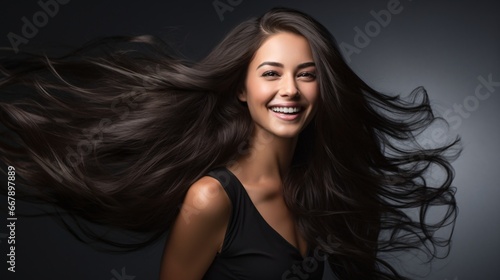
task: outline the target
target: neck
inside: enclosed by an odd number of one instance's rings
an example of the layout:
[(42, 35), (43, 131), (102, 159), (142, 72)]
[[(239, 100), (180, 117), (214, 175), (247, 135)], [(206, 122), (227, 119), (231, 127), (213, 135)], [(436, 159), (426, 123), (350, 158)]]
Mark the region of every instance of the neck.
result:
[(249, 145), (249, 149), (245, 151), (246, 153), (238, 158), (234, 164), (228, 167), (242, 180), (250, 183), (254, 183), (260, 180), (267, 180), (269, 179), (281, 181), (282, 177), (289, 170), (297, 141), (297, 137), (293, 138), (283, 138), (273, 135), (259, 127), (255, 127)]

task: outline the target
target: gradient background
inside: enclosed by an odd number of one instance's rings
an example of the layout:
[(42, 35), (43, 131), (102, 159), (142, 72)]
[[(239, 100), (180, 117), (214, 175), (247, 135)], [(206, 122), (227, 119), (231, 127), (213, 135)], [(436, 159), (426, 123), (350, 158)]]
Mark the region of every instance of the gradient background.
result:
[[(435, 262), (431, 269), (421, 266), (415, 258), (403, 256), (408, 262), (404, 269), (428, 279), (500, 279), (500, 184), (495, 176), (499, 174), (500, 114), (500, 86), (491, 87), (489, 96), (483, 100), (474, 99), (474, 91), (480, 83), (478, 77), (500, 82), (500, 3), (495, 1), (448, 1), (400, 0), (402, 12), (392, 15), (390, 22), (371, 38), (369, 44), (350, 56), (350, 66), (365, 80), (376, 89), (396, 94), (407, 94), (417, 86), (425, 86), (438, 114), (444, 114), (451, 123), (450, 138), (457, 134), (463, 137), (464, 153), (455, 163), (457, 195), (459, 211), (451, 253), (447, 259)], [(354, 45), (355, 27), (362, 29), (374, 19), (371, 13), (386, 9), (390, 0), (370, 1), (282, 1), (218, 0), (222, 3), (239, 3), (220, 18), (213, 6), (214, 0), (168, 1), (93, 1), (73, 0), (61, 6), (59, 10), (26, 46), (33, 47), (39, 44), (68, 44), (76, 46), (99, 36), (153, 34), (174, 42), (181, 52), (191, 59), (200, 59), (236, 24), (249, 17), (259, 15), (274, 6), (281, 5), (300, 9), (310, 14), (329, 28), (339, 42)], [(157, 279), (163, 240), (151, 247), (135, 253), (120, 255), (98, 252), (79, 242), (50, 218), (19, 218), (16, 229), (16, 273), (8, 273), (2, 264), (0, 279)], [(34, 13), (41, 10), (36, 1), (3, 1), (0, 11), (0, 46), (10, 46), (6, 34), (13, 32), (20, 35), (24, 16), (31, 20)], [(7, 253), (6, 230), (3, 225), (0, 229), (0, 259), (4, 265)], [(439, 143), (445, 139), (436, 132), (441, 127), (433, 127), (426, 135), (428, 141)], [(29, 209), (29, 205), (17, 203), (19, 211)], [(462, 114), (452, 111), (458, 106), (465, 106)], [(6, 205), (6, 198), (2, 196), (1, 206)], [(6, 221), (2, 211), (0, 221)]]

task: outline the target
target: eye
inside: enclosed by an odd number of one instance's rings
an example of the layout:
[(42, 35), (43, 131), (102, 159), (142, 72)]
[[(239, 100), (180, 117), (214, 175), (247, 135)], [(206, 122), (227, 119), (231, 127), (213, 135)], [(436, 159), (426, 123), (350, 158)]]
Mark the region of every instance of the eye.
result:
[(297, 75), (299, 78), (303, 78), (307, 80), (312, 80), (316, 79), (316, 74), (313, 72), (302, 72)]
[(279, 74), (275, 71), (267, 71), (263, 73), (262, 76), (263, 77), (279, 77)]

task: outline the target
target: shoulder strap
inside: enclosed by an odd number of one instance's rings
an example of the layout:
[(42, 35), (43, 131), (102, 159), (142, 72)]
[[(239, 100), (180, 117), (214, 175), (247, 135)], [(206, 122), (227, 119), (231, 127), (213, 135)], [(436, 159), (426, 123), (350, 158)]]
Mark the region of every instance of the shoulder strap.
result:
[(227, 194), (233, 204), (234, 205), (237, 200), (238, 194), (237, 190), (236, 185), (232, 177), (232, 174), (224, 167), (220, 167), (210, 171), (207, 175), (212, 177), (218, 180), (223, 187)]

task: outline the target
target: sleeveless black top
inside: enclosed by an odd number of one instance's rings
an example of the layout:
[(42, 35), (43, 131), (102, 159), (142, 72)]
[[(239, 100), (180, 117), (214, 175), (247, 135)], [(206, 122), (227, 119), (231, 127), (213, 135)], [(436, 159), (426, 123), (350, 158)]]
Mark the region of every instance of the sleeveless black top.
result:
[(213, 262), (204, 276), (203, 280), (263, 280), (296, 279), (321, 280), (324, 268), (323, 254), (308, 248), (307, 255), (304, 259), (298, 249), (291, 244), (270, 226), (258, 212), (240, 181), (226, 168), (222, 167), (213, 170), (207, 174), (220, 182), (227, 194), (232, 204), (232, 211), (221, 251), (216, 256)]

